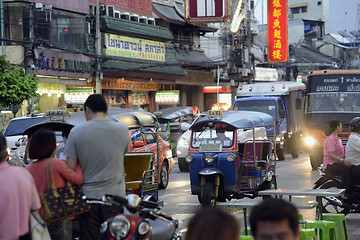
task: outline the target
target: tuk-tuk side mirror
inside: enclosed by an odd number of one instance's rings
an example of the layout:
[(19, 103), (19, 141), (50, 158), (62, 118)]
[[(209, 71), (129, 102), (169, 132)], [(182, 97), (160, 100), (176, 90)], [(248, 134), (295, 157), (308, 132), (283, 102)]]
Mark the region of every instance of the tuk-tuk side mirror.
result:
[(20, 147), (21, 144), (19, 140), (15, 142), (15, 146), (18, 147)]
[(301, 108), (301, 99), (300, 98), (296, 98), (295, 102), (296, 108), (296, 110), (300, 110)]
[(184, 132), (188, 130), (190, 126), (190, 124), (186, 122), (182, 122), (180, 125), (180, 127), (181, 131), (185, 131)]
[(145, 146), (145, 142), (143, 141), (135, 141), (133, 145), (134, 145), (135, 148), (141, 147)]

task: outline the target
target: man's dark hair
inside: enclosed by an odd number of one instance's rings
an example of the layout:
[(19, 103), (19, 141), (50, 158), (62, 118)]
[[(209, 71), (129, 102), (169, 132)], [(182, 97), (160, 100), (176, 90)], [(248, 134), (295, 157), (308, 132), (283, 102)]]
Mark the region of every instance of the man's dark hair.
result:
[(299, 216), (297, 208), (291, 203), (284, 200), (280, 199), (271, 198), (264, 201), (258, 205), (253, 208), (250, 215), (250, 226), (252, 234), (256, 236), (257, 231), (259, 222), (281, 222), (287, 220), (291, 229), (295, 235), (299, 230)]
[(93, 113), (101, 112), (106, 113), (108, 108), (107, 107), (107, 103), (103, 95), (99, 94), (91, 94), (87, 99), (84, 104), (84, 110), (86, 107), (90, 108)]
[(6, 160), (7, 152), (7, 144), (5, 136), (2, 134), (4, 133), (0, 133), (0, 162), (2, 162)]
[(39, 161), (50, 157), (53, 152), (56, 148), (56, 137), (54, 132), (53, 131), (45, 130), (40, 129), (31, 136), (29, 148), (29, 158), (32, 159), (36, 159)]

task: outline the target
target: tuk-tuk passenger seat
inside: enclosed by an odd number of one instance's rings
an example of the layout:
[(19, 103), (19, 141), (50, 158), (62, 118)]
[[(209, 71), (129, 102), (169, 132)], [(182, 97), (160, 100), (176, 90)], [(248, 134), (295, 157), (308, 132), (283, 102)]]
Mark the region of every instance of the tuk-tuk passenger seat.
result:
[(266, 163), (267, 155), (271, 153), (272, 147), (272, 142), (270, 141), (255, 141), (255, 151), (256, 155), (254, 157), (254, 142), (250, 141), (247, 142), (242, 142), (238, 144), (238, 146), (240, 157), (239, 166), (238, 166), (240, 169), (240, 163), (242, 162), (244, 163), (244, 167), (255, 167), (255, 158), (256, 156), (260, 164), (261, 163), (265, 161)]

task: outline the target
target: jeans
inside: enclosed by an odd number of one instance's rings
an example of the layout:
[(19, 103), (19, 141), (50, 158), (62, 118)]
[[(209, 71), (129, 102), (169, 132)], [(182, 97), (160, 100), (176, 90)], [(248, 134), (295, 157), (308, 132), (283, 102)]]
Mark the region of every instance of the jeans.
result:
[(90, 211), (79, 216), (80, 236), (80, 240), (97, 240), (101, 238), (100, 231), (100, 225), (111, 217), (121, 213), (123, 213), (123, 209), (119, 207), (115, 206), (106, 206), (98, 204), (91, 204), (91, 209)]
[(52, 240), (72, 240), (72, 223), (71, 219), (63, 219), (65, 220), (58, 221), (47, 225), (48, 229), (50, 235)]

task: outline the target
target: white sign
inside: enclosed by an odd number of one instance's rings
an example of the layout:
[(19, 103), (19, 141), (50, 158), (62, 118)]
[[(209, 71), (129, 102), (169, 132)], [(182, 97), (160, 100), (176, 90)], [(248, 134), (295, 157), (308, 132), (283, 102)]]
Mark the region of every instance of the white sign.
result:
[(278, 81), (278, 70), (273, 68), (268, 68), (256, 67), (255, 70), (255, 81)]

